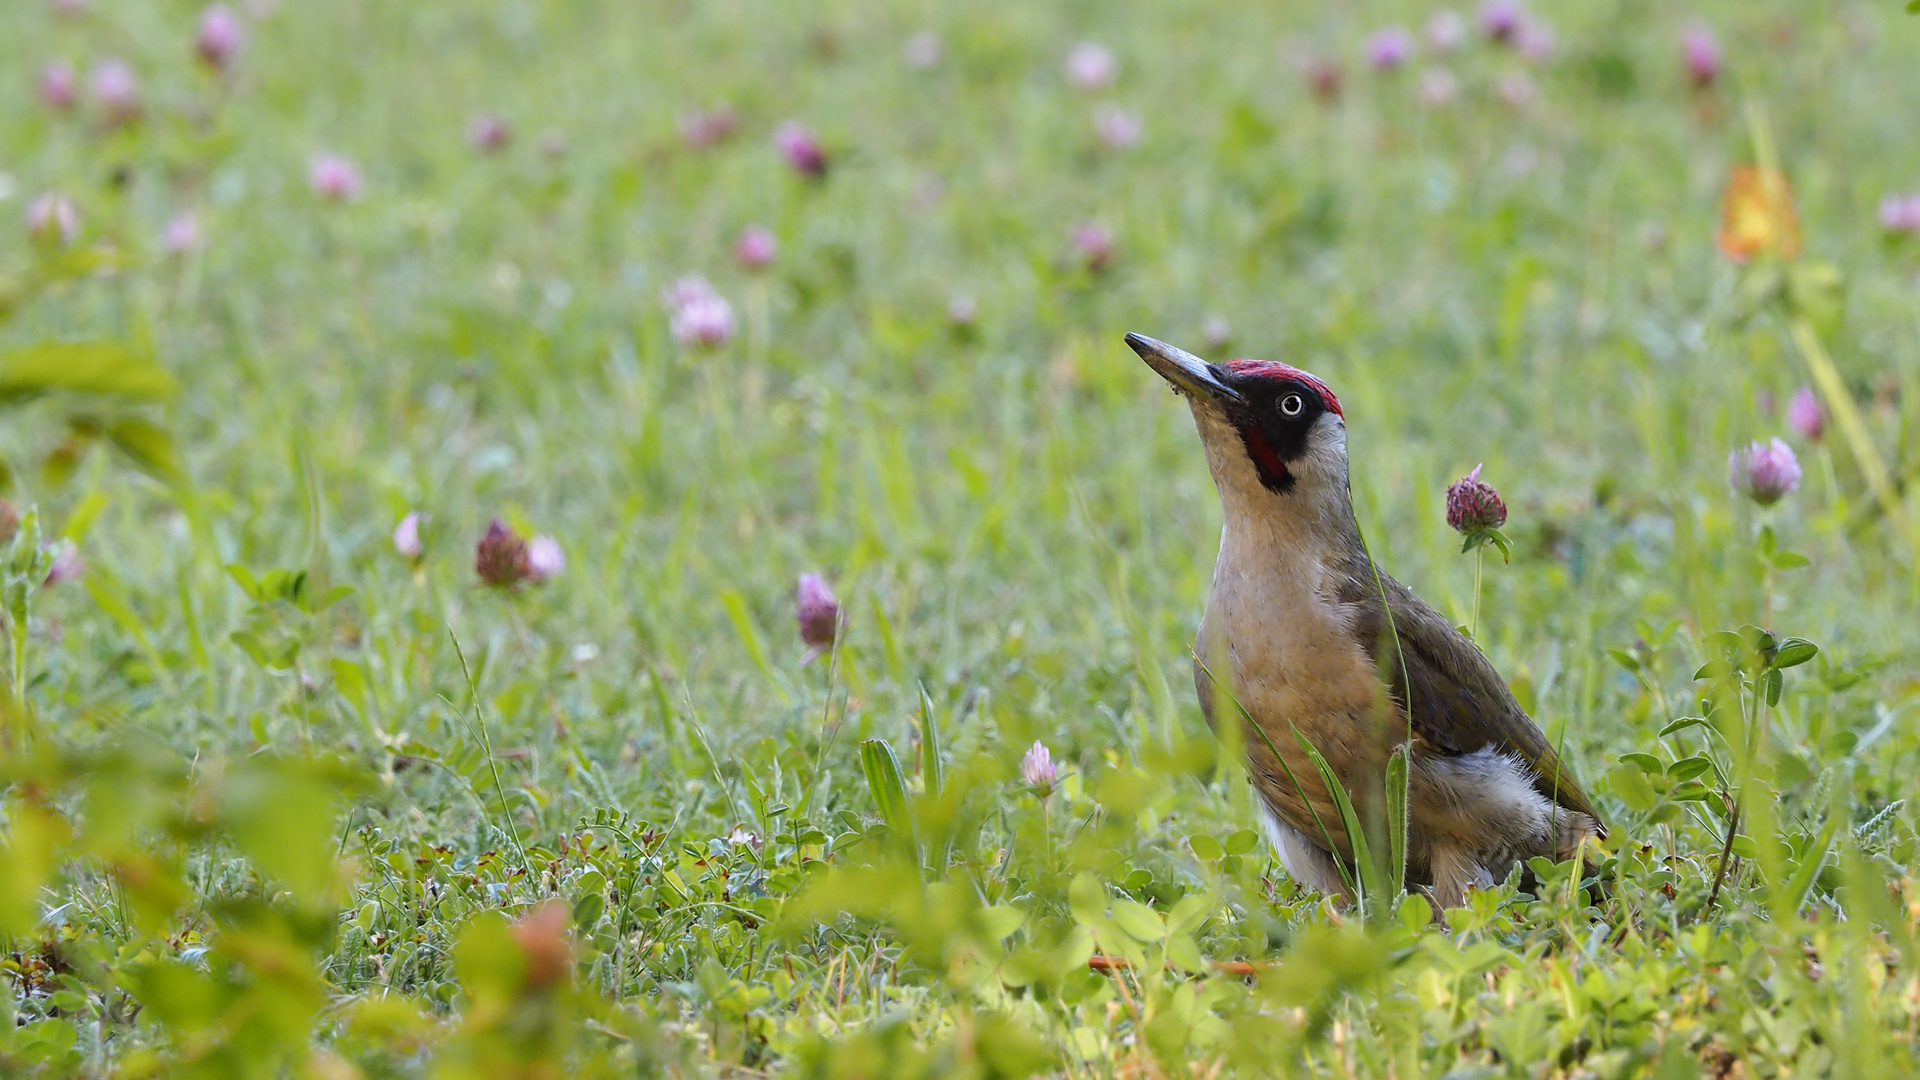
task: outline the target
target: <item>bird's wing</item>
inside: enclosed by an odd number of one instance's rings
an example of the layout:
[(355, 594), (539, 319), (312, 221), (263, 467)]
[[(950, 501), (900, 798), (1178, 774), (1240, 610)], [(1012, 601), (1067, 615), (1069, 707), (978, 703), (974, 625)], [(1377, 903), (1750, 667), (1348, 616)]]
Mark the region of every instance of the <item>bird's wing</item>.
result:
[[(1382, 572), (1379, 586), (1363, 563), (1362, 571), (1345, 576), (1341, 599), (1357, 610), (1360, 632), (1398, 704), (1410, 708), (1410, 724), (1416, 736), (1439, 752), (1458, 756), (1491, 747), (1518, 754), (1531, 766), (1539, 792), (1562, 806), (1600, 820), (1584, 792), (1566, 769), (1541, 729), (1520, 706), (1492, 664), (1474, 644), (1402, 584)], [(1383, 616), (1379, 594), (1384, 589), (1393, 614), (1391, 629)], [(1405, 670), (1393, 651), (1396, 636)]]

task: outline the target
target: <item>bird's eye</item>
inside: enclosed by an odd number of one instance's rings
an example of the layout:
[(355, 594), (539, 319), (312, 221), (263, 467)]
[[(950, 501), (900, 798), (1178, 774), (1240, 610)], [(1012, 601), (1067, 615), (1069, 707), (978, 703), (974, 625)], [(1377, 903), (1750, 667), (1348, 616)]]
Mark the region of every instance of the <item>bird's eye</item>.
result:
[(1279, 404), (1279, 409), (1282, 415), (1290, 418), (1299, 416), (1305, 407), (1302, 397), (1297, 394), (1289, 394), (1282, 398)]

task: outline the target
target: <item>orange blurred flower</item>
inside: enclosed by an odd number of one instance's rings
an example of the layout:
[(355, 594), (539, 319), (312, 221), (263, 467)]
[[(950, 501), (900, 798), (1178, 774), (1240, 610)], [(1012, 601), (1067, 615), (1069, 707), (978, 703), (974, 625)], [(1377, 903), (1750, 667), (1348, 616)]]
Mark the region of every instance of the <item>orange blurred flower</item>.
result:
[(1801, 245), (1800, 228), (1788, 182), (1782, 172), (1738, 165), (1733, 171), (1723, 196), (1717, 244), (1724, 254), (1735, 263), (1744, 263), (1756, 255), (1766, 253), (1789, 259), (1798, 256)]

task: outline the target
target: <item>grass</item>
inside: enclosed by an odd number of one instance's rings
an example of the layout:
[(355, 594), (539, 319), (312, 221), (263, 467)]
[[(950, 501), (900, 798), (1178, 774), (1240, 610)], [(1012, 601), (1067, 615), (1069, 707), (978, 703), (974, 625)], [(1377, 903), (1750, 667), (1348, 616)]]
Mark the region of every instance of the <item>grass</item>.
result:
[[(1715, 88), (1691, 91), (1677, 60), (1686, 13), (1638, 3), (1542, 6), (1556, 45), (1539, 64), (1479, 39), (1385, 75), (1359, 60), (1374, 28), (1425, 23), (1429, 9), (881, 4), (266, 4), (225, 75), (193, 60), (194, 5), (102, 0), (77, 19), (27, 0), (0, 9), (0, 434), (13, 504), (83, 555), (85, 576), (42, 588), (50, 549), (15, 541), (6, 598), (25, 643), (4, 758), (4, 1072), (32, 1076), (970, 1075), (1901, 1076), (1920, 1059), (1914, 771), (1920, 567), (1840, 438), (1796, 439), (1806, 481), (1764, 514), (1728, 493), (1728, 451), (1786, 431), (1780, 408), (1808, 375), (1791, 317), (1830, 353), (1896, 483), (1920, 470), (1920, 250), (1877, 226), (1880, 195), (1920, 187), (1906, 89), (1920, 22), (1884, 5), (1702, 4), (1728, 58)], [(1480, 892), (1436, 929), (1423, 897), (1347, 912), (1292, 885), (1258, 837), (1246, 779), (1192, 707), (1188, 648), (1218, 537), (1218, 509), (1186, 414), (1119, 341), (1134, 329), (1207, 353), (1284, 358), (1325, 376), (1346, 407), (1357, 512), (1380, 562), (1464, 624), (1475, 574), (1443, 520), (1444, 487), (1481, 461), (1512, 507), (1513, 562), (1487, 565), (1477, 636), (1613, 823), (1608, 896), (1592, 903), (1566, 865)], [(1771, 263), (1735, 268), (1713, 246), (1721, 186), (1754, 152), (1748, 107), (1764, 111), (1807, 238), (1788, 301), (1762, 294)], [(116, 56), (140, 74), (144, 118), (109, 128), (93, 101), (61, 114), (34, 99), (34, 72)], [(500, 592), (476, 582), (472, 546), (492, 517), (561, 541), (569, 565), (549, 583)], [(675, 342), (659, 294), (683, 273), (708, 276), (738, 316), (738, 334), (707, 350)], [(792, 603), (800, 573), (824, 573), (844, 606), (837, 647), (805, 665)], [(791, 118), (819, 133), (832, 164), (817, 182), (784, 166), (770, 133)], [(81, 233), (65, 248), (27, 238), (27, 206), (50, 190), (72, 199)], [(1061, 64), (1082, 39), (1114, 50), (1115, 83), (1083, 91)], [(358, 199), (319, 199), (306, 173), (324, 151), (359, 165)], [(733, 237), (758, 222), (781, 246), (763, 273), (734, 266)], [(729, 104), (734, 138), (690, 148), (680, 117)], [(1115, 104), (1143, 122), (1137, 147), (1105, 148), (1092, 117)], [(494, 110), (516, 135), (494, 155), (466, 143), (469, 120)], [(1061, 766), (1054, 791), (1028, 786), (1018, 761), (1037, 738)], [(1317, 102), (1304, 75), (1316, 56), (1345, 64), (1340, 99)], [(421, 559), (397, 556), (389, 535), (408, 510), (428, 515)], [(1084, 221), (1111, 231), (1111, 261), (1091, 271), (1072, 239)], [(197, 216), (200, 246), (169, 254), (162, 231), (179, 212)], [(1453, 101), (1422, 107), (1421, 78), (1442, 64), (1458, 81)], [(925, 71), (902, 56), (923, 29), (945, 46)], [(1209, 315), (1232, 326), (1231, 345), (1204, 344)]]

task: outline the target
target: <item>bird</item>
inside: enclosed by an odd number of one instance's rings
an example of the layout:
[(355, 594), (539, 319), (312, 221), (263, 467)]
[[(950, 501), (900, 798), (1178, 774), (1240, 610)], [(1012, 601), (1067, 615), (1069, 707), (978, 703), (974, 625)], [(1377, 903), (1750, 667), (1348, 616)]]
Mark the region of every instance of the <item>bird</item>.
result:
[(1288, 875), (1307, 888), (1348, 899), (1360, 871), (1336, 801), (1305, 742), (1324, 760), (1363, 822), (1384, 822), (1387, 761), (1399, 746), (1407, 748), (1405, 885), (1425, 890), (1439, 910), (1463, 905), (1470, 889), (1492, 887), (1529, 858), (1584, 859), (1608, 828), (1553, 747), (1473, 640), (1371, 560), (1350, 503), (1347, 427), (1339, 399), (1322, 379), (1283, 362), (1239, 359), (1216, 365), (1156, 339), (1129, 332), (1125, 342), (1188, 403), (1223, 510), (1222, 536), (1205, 608), (1194, 642), (1195, 690), (1211, 727), (1238, 716), (1250, 777), (1263, 805), (1269, 837)]

